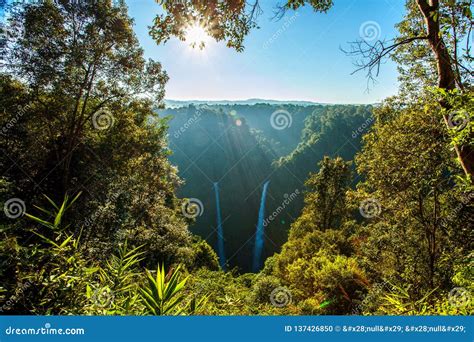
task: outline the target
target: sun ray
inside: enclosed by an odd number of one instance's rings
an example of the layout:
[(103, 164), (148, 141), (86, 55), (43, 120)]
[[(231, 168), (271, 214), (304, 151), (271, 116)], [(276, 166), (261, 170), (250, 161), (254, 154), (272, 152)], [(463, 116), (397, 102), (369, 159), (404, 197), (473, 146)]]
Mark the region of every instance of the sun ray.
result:
[(210, 40), (210, 36), (209, 35), (206, 31), (204, 27), (203, 27), (197, 23), (193, 25), (188, 27), (188, 28), (185, 32), (185, 41), (193, 48), (199, 48), (200, 50), (204, 49), (204, 48)]

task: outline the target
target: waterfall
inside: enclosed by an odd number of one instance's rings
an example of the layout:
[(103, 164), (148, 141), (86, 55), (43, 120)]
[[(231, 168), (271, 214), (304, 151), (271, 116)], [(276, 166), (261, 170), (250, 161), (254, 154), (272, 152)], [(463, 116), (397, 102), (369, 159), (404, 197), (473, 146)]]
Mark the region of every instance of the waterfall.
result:
[(255, 243), (253, 263), (253, 271), (257, 273), (260, 269), (262, 264), (262, 254), (264, 243), (264, 231), (265, 209), (265, 202), (269, 181), (265, 181), (262, 192), (260, 206), (259, 210), (258, 221), (255, 239)]
[(221, 268), (225, 271), (226, 269), (226, 260), (224, 246), (224, 239), (222, 221), (220, 206), (219, 190), (217, 181), (213, 183), (215, 193), (216, 207), (217, 228), (218, 238), (217, 251)]

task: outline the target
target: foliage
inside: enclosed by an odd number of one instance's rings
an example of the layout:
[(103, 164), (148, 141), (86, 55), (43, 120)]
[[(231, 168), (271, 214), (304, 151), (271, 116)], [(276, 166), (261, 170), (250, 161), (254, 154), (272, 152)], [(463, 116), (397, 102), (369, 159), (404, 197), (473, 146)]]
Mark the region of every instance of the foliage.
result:
[[(436, 14), (440, 27), (440, 35), (443, 39), (443, 44), (453, 62), (457, 80), (467, 91), (471, 86), (469, 71), (472, 67), (472, 49), (469, 44), (462, 43), (470, 33), (472, 17), (470, 1), (454, 1), (446, 0), (440, 2), (440, 7)], [(398, 63), (399, 78), (401, 82), (401, 93), (408, 98), (416, 99), (419, 93), (426, 91), (428, 87), (433, 87), (437, 85), (437, 69), (435, 59), (426, 40), (421, 39), (405, 44), (399, 44), (390, 56)], [(405, 17), (396, 26), (400, 33), (396, 41), (401, 42), (413, 37), (421, 36), (425, 29), (423, 18), (416, 0), (407, 1)]]
[[(409, 0), (392, 58), (400, 64), (401, 93), (375, 106), (333, 105), (224, 105), (175, 108), (156, 112), (161, 107), (167, 76), (158, 62), (145, 60), (123, 2), (115, 7), (111, 1), (87, 2), (48, 1), (22, 4), (7, 17), (13, 40), (6, 45), (6, 63), (0, 77), (0, 118), (2, 150), (0, 188), (1, 204), (15, 198), (26, 202), (26, 219), (3, 216), (0, 220), (0, 311), (9, 314), (179, 315), (184, 314), (229, 315), (335, 314), (466, 315), (473, 313), (473, 281), (474, 187), (466, 172), (473, 145), (473, 107), (470, 48), (460, 49), (472, 30), (470, 2), (440, 1), (441, 7), (430, 6), (428, 19), (416, 0)], [(244, 37), (255, 27), (259, 9), (242, 1), (192, 2), (161, 1), (164, 11), (149, 30), (154, 40), (163, 43), (173, 36), (183, 39), (188, 26), (200, 24), (216, 39), (242, 51)], [(194, 220), (184, 217), (177, 191), (191, 193), (211, 209), (215, 198), (206, 175), (221, 180), (222, 204), (232, 215), (226, 223), (226, 240), (236, 251), (235, 262), (244, 268), (221, 271), (216, 254), (206, 240), (193, 236), (187, 228)], [(255, 274), (244, 273), (251, 245), (239, 248), (253, 233), (260, 197), (255, 190), (272, 175), (266, 210), (283, 216), (265, 231), (274, 243), (262, 271)], [(279, 14), (308, 5), (318, 12), (327, 12), (333, 1), (284, 1)], [(288, 112), (294, 124), (284, 133), (268, 124), (274, 111)], [(194, 225), (199, 235), (216, 221), (210, 209)], [(278, 212), (288, 194), (297, 191), (305, 178), (306, 194)], [(417, 37), (425, 28), (423, 19), (433, 20), (440, 33), (434, 37)], [(174, 163), (180, 166), (189, 181), (184, 187)], [(453, 74), (447, 85), (442, 86), (444, 74)], [(172, 157), (169, 144), (179, 146)], [(429, 38), (440, 42), (434, 47)]]
[[(474, 123), (473, 125), (474, 119), (473, 113), (474, 107), (474, 94), (473, 90), (463, 91), (456, 89), (449, 91), (437, 88), (436, 88), (431, 91), (435, 96), (440, 98), (447, 104), (445, 108), (441, 108), (440, 112), (448, 121), (448, 133), (451, 139), (451, 145), (454, 150), (458, 146), (465, 146), (469, 148), (474, 148)], [(458, 179), (460, 184), (462, 184), (467, 187), (472, 186), (472, 180), (465, 176), (463, 180)]]
[[(158, 62), (147, 61), (132, 29), (132, 21), (125, 6), (114, 6), (111, 1), (67, 3), (47, 1), (21, 4), (8, 17), (8, 28), (13, 34), (5, 50), (5, 65), (0, 80), (0, 124), (2, 128), (1, 140), (4, 154), (1, 165), (5, 179), (14, 185), (10, 197), (17, 197), (32, 203), (40, 203), (46, 193), (52, 201), (60, 202), (65, 195), (85, 190), (68, 217), (78, 231), (82, 230), (82, 241), (98, 259), (104, 259), (113, 252), (113, 247), (127, 240), (132, 247), (143, 246), (145, 262), (152, 268), (159, 262), (185, 262), (192, 259), (191, 238), (175, 192), (181, 181), (178, 177), (176, 168), (169, 163), (166, 137), (167, 123), (153, 112), (155, 108), (161, 106), (167, 76)], [(26, 239), (21, 221), (16, 221), (16, 234)], [(39, 212), (33, 210), (31, 214), (38, 216)], [(4, 224), (14, 223), (8, 220)]]
[(449, 298), (449, 293), (444, 293), (440, 294), (436, 293), (437, 289), (430, 290), (420, 298), (414, 298), (409, 294), (414, 291), (410, 291), (410, 284), (404, 288), (394, 286), (392, 290), (384, 296), (384, 300), (377, 314), (394, 315), (469, 315), (474, 309), (472, 301), (468, 301), (465, 305), (454, 305)]
[[(157, 268), (157, 269), (155, 278), (151, 272), (147, 270), (148, 286), (140, 290), (140, 294), (150, 314), (155, 315), (166, 315), (171, 313), (176, 307), (184, 299), (181, 295), (181, 291), (185, 285), (187, 278), (183, 280), (179, 281), (180, 273), (179, 265), (173, 272), (170, 272), (167, 276), (164, 269), (164, 264)], [(180, 314), (179, 310), (175, 313)]]
[(283, 245), (281, 253), (273, 257), (271, 263), (266, 265), (270, 272), (288, 286), (303, 314), (316, 314), (320, 313), (339, 314), (351, 311), (353, 305), (362, 297), (367, 281), (363, 272), (355, 258), (351, 257), (352, 251), (350, 240), (350, 232), (344, 227), (348, 214), (345, 194), (349, 187), (350, 179), (350, 173), (349, 164), (340, 158), (333, 160), (326, 158), (320, 163), (320, 171), (316, 174), (312, 174), (306, 183), (308, 191), (305, 197), (305, 206), (301, 215), (291, 227), (288, 242)]
[[(199, 25), (205, 28), (206, 32), (218, 41), (226, 41), (227, 46), (234, 48), (238, 51), (244, 51), (243, 41), (246, 35), (254, 28), (258, 27), (256, 21), (261, 12), (258, 1), (250, 5), (246, 2), (241, 0), (226, 1), (197, 2), (189, 0), (178, 2), (171, 0), (160, 0), (164, 14), (157, 15), (154, 20), (154, 23), (150, 30), (150, 34), (159, 44), (167, 42), (172, 36), (178, 37), (179, 39), (184, 40), (186, 31), (194, 25)], [(291, 9), (295, 10), (304, 5), (311, 5), (316, 12), (327, 12), (332, 6), (332, 0), (313, 0), (309, 1), (299, 0), (289, 0), (282, 5), (281, 10)], [(204, 48), (204, 44), (200, 44), (198, 48)]]
[[(141, 271), (140, 266), (143, 254), (140, 247), (130, 249), (126, 243), (118, 247), (117, 252), (102, 263), (90, 258), (80, 243), (80, 237), (75, 237), (68, 226), (60, 225), (65, 214), (79, 195), (70, 200), (66, 197), (62, 204), (58, 205), (51, 200), (51, 205), (56, 211), (52, 222), (26, 213), (30, 219), (49, 229), (44, 234), (32, 231), (42, 239), (33, 248), (29, 247), (30, 254), (28, 260), (22, 260), (15, 266), (20, 270), (19, 279), (29, 285), (20, 303), (29, 312), (37, 314), (147, 314), (157, 315), (178, 314), (186, 309), (188, 313), (193, 314), (199, 311), (207, 298), (204, 295), (201, 299), (191, 298), (188, 304), (182, 305), (185, 298), (182, 293), (187, 279), (180, 281), (180, 265), (166, 275), (163, 264), (158, 268), (155, 278), (149, 270)], [(39, 208), (44, 213), (50, 215), (50, 211)]]
[(54, 211), (38, 208), (42, 212), (53, 218), (51, 222), (32, 215), (26, 214), (32, 220), (47, 228), (47, 230), (41, 233), (36, 229), (31, 231), (41, 238), (34, 248), (28, 248), (29, 253), (27, 261), (36, 260), (34, 264), (24, 263), (21, 272), (27, 272), (19, 277), (32, 284), (28, 292), (28, 296), (25, 300), (31, 301), (31, 312), (37, 314), (54, 314), (79, 313), (85, 300), (87, 284), (93, 273), (98, 269), (94, 267), (90, 267), (80, 249), (80, 237), (75, 237), (66, 226), (61, 224), (67, 209), (76, 201), (79, 195), (70, 200), (66, 197), (60, 206), (48, 198)]
[[(365, 145), (357, 160), (359, 173), (366, 178), (352, 195), (354, 206), (359, 206), (362, 201), (368, 198), (374, 199), (380, 208), (380, 214), (370, 219), (364, 219), (359, 235), (361, 259), (366, 266), (394, 284), (413, 284), (412, 291), (417, 291), (420, 296), (424, 290), (448, 286), (453, 259), (468, 253), (470, 249), (472, 225), (470, 214), (472, 207), (468, 200), (463, 200), (469, 194), (453, 189), (453, 176), (461, 173), (459, 167), (453, 162), (449, 148), (449, 137), (439, 125), (440, 116), (436, 112), (436, 107), (428, 98), (415, 104), (406, 105), (391, 98), (376, 113), (377, 120), (372, 131), (364, 137)], [(464, 211), (466, 216), (460, 216)]]
[(250, 284), (244, 276), (237, 277), (236, 274), (230, 272), (216, 271), (210, 271), (204, 268), (202, 268), (190, 274), (188, 291), (190, 296), (199, 298), (206, 295), (207, 301), (202, 309), (201, 313), (207, 315), (235, 315), (256, 314), (256, 309), (253, 304), (249, 304)]
[(305, 184), (308, 191), (305, 197), (305, 207), (300, 218), (295, 225), (294, 233), (301, 233), (302, 230), (306, 231), (308, 225), (323, 231), (329, 229), (336, 229), (342, 225), (343, 221), (347, 214), (345, 203), (345, 195), (350, 183), (350, 163), (344, 162), (341, 157), (333, 160), (326, 156), (319, 164), (319, 172), (316, 174), (311, 174)]
[(195, 269), (204, 268), (215, 271), (219, 270), (219, 261), (216, 253), (208, 243), (204, 240), (199, 237), (195, 236), (194, 241), (192, 247), (194, 258), (193, 262), (191, 263), (191, 267)]
[(142, 277), (140, 273), (139, 266), (143, 252), (140, 251), (141, 247), (130, 249), (126, 243), (119, 246), (116, 254), (112, 254), (105, 262), (103, 266), (100, 266), (93, 283), (87, 285), (86, 295), (90, 302), (85, 308), (86, 311), (94, 314), (120, 314), (141, 313), (141, 306), (139, 300), (138, 288)]
[(270, 297), (273, 290), (281, 286), (282, 286), (280, 278), (270, 275), (266, 275), (262, 274), (257, 276), (252, 285), (252, 289), (251, 298), (259, 303), (268, 303)]

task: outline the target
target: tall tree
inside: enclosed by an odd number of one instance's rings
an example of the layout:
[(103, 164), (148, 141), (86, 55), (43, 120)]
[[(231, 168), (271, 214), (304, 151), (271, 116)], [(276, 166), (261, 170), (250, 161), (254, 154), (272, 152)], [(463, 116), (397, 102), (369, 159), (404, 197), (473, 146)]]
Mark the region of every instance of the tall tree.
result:
[(301, 216), (294, 225), (293, 233), (298, 234), (302, 231), (307, 232), (316, 229), (323, 231), (330, 229), (336, 229), (340, 228), (348, 214), (346, 204), (346, 192), (349, 186), (351, 178), (350, 162), (345, 162), (339, 157), (333, 160), (325, 156), (319, 164), (319, 172), (311, 174), (305, 183), (308, 191), (305, 197), (305, 206)]
[(369, 198), (378, 208), (362, 219), (359, 239), (360, 256), (367, 269), (373, 270), (375, 279), (381, 278), (402, 287), (411, 284), (411, 291), (415, 298), (421, 298), (426, 289), (451, 289), (453, 273), (456, 264), (462, 263), (472, 248), (472, 202), (469, 198), (469, 194), (453, 189), (453, 179), (450, 175), (456, 173), (459, 167), (450, 156), (449, 137), (439, 123), (439, 108), (427, 96), (415, 103), (406, 104), (398, 98), (392, 98), (386, 101), (375, 112), (376, 119), (371, 131), (364, 136), (364, 146), (357, 158), (358, 173), (365, 178), (357, 187), (354, 204), (358, 206)]
[(77, 149), (89, 128), (103, 129), (113, 125), (115, 106), (119, 102), (130, 103), (140, 95), (146, 95), (153, 105), (158, 105), (163, 97), (167, 76), (159, 63), (151, 60), (147, 62), (132, 30), (132, 20), (128, 17), (125, 6), (113, 6), (111, 1), (54, 1), (48, 0), (43, 2), (21, 5), (10, 13), (8, 30), (11, 36), (10, 41), (6, 46), (3, 66), (6, 73), (26, 84), (30, 101), (35, 107), (49, 135), (58, 168), (61, 174), (61, 184), (63, 193), (69, 190), (73, 176), (74, 159)]
[(267, 260), (264, 271), (277, 277), (290, 288), (299, 307), (304, 314), (347, 314), (353, 309), (363, 292), (366, 283), (365, 276), (356, 259), (352, 257), (353, 250), (350, 241), (351, 228), (348, 224), (349, 213), (346, 196), (351, 178), (350, 163), (339, 158), (333, 159), (326, 157), (320, 163), (320, 169), (318, 173), (311, 174), (306, 183), (308, 190), (305, 196), (305, 205), (301, 215), (291, 226), (288, 240), (282, 247), (282, 251)]

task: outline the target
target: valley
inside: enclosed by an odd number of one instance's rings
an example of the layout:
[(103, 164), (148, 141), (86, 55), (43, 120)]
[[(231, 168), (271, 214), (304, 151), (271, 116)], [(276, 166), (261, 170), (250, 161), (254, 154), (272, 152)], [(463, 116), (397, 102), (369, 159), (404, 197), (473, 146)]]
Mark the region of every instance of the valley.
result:
[[(224, 262), (229, 268), (237, 267), (240, 272), (259, 271), (252, 267), (263, 185), (268, 181), (268, 195), (264, 204), (265, 219), (267, 224), (264, 228), (261, 258), (258, 263), (260, 268), (266, 258), (278, 251), (286, 240), (290, 224), (299, 216), (303, 203), (304, 184), (310, 173), (318, 171), (318, 162), (326, 155), (334, 158), (339, 156), (348, 161), (353, 160), (361, 145), (361, 135), (354, 137), (353, 131), (355, 127), (361, 127), (371, 116), (372, 105), (296, 105), (291, 103), (219, 104), (185, 103), (181, 106), (158, 111), (161, 117), (169, 117), (169, 147), (172, 152), (170, 162), (178, 167), (178, 174), (184, 181), (184, 185), (178, 189), (178, 195), (184, 198), (193, 198), (202, 202), (203, 208), (190, 226), (190, 230), (205, 239), (217, 252), (219, 241), (214, 184), (218, 184), (220, 191), (220, 205), (222, 216), (222, 237), (226, 258)], [(274, 213), (291, 194), (291, 200), (271, 221), (266, 218)]]

